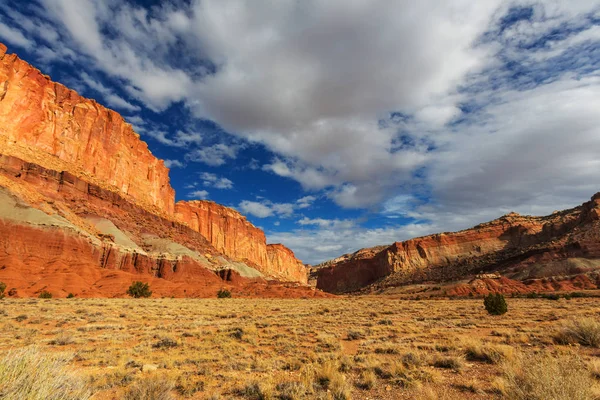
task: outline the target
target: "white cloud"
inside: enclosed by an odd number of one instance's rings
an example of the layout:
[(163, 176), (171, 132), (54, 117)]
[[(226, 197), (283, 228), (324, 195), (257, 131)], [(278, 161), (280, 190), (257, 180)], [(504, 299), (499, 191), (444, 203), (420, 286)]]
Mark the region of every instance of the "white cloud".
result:
[(185, 167), (185, 164), (177, 160), (165, 159), (164, 162), (166, 167), (171, 169), (176, 168), (181, 168)]
[(30, 49), (35, 45), (32, 41), (26, 38), (20, 30), (10, 27), (1, 22), (0, 23), (0, 38), (5, 41), (13, 45), (21, 47), (26, 49)]
[(198, 190), (188, 193), (188, 198), (195, 199), (200, 199), (204, 200), (208, 198), (209, 194), (206, 190)]
[(233, 189), (233, 182), (228, 179), (223, 177), (219, 177), (215, 174), (206, 172), (200, 174), (200, 178), (203, 180), (203, 186), (213, 187), (219, 189)]
[(262, 203), (258, 202), (244, 200), (238, 205), (242, 213), (253, 215), (259, 218), (265, 218), (274, 215), (274, 211), (268, 206)]
[(302, 209), (311, 207), (314, 202), (317, 198), (314, 196), (308, 195), (310, 196), (305, 196), (301, 198), (296, 201), (297, 205), (298, 208)]
[(186, 156), (187, 161), (201, 162), (214, 167), (220, 166), (226, 163), (228, 159), (235, 159), (240, 146), (232, 145), (228, 145), (223, 143), (219, 143), (214, 145), (191, 151)]
[[(409, 217), (430, 222), (409, 228), (366, 230), (356, 224), (356, 238), (339, 227), (340, 239), (361, 247), (373, 241), (434, 229), (445, 230), (466, 227), (509, 210), (542, 214), (554, 209), (579, 204), (600, 188), (598, 151), (600, 132), (598, 60), (599, 29), (590, 15), (599, 15), (598, 5), (588, 0), (566, 1), (553, 0), (473, 1), (462, 0), (386, 1), (333, 0), (293, 1), (193, 0), (187, 4), (167, 2), (148, 10), (127, 2), (87, 0), (42, 0), (37, 22), (44, 23), (46, 34), (32, 25), (1, 23), (0, 36), (27, 44), (35, 37), (61, 37), (45, 46), (34, 46), (44, 59), (66, 57), (91, 66), (121, 83), (133, 99), (158, 112), (179, 101), (197, 117), (209, 119), (240, 139), (233, 146), (228, 136), (218, 145), (196, 133), (176, 132), (129, 119), (143, 133), (166, 145), (182, 148), (195, 145), (185, 159), (218, 167), (234, 160), (246, 142), (260, 142), (276, 155), (262, 169), (299, 182), (305, 190), (317, 191), (343, 207), (368, 207), (390, 217)], [(331, 232), (335, 225), (304, 224), (292, 239), (308, 252), (318, 246), (340, 246), (341, 242), (319, 242), (329, 238), (308, 227)], [(249, 206), (259, 214), (288, 215), (310, 206), (310, 201), (277, 204), (261, 201)], [(504, 18), (511, 7), (532, 6), (532, 18), (508, 24)], [(248, 168), (259, 168), (254, 160)]]
[(97, 80), (96, 80), (86, 73), (84, 71), (81, 75), (82, 81), (90, 88), (100, 93), (104, 98), (108, 105), (120, 109), (130, 111), (139, 111), (142, 109), (140, 107), (132, 104), (117, 95), (110, 89), (105, 86)]

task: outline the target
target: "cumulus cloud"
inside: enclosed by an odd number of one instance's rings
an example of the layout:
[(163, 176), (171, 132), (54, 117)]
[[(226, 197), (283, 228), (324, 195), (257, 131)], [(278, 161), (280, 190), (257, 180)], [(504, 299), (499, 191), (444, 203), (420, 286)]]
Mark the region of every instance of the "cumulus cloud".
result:
[(233, 189), (233, 182), (225, 177), (220, 177), (212, 173), (205, 172), (200, 174), (200, 178), (202, 179), (204, 186), (213, 187), (219, 189)]
[(9, 43), (23, 48), (28, 49), (32, 48), (34, 44), (31, 40), (27, 39), (20, 30), (8, 26), (0, 21), (0, 37), (7, 41)]
[(228, 159), (235, 159), (240, 146), (234, 145), (230, 145), (222, 143), (218, 143), (213, 145), (194, 150), (187, 153), (186, 158), (188, 161), (201, 162), (214, 167), (220, 166), (226, 163)]
[(132, 112), (139, 111), (141, 110), (141, 108), (128, 102), (121, 97), (117, 95), (110, 89), (105, 86), (97, 80), (92, 78), (91, 76), (84, 72), (80, 75), (82, 80), (86, 86), (98, 92), (103, 96), (105, 100), (108, 105), (115, 108)]
[(290, 218), (295, 214), (297, 210), (308, 208), (317, 199), (313, 196), (305, 196), (292, 203), (276, 203), (266, 199), (260, 199), (260, 201), (251, 201), (245, 200), (240, 203), (239, 208), (242, 212), (248, 214), (261, 218), (276, 216), (283, 218)]
[(164, 162), (166, 167), (171, 169), (176, 168), (181, 168), (185, 167), (185, 164), (177, 160), (165, 159)]
[[(60, 56), (86, 61), (103, 74), (123, 83), (129, 99), (158, 112), (180, 101), (196, 118), (212, 120), (237, 140), (227, 136), (223, 143), (205, 142), (201, 135), (135, 123), (142, 133), (166, 145), (188, 149), (185, 160), (219, 166), (235, 160), (248, 142), (261, 144), (275, 154), (262, 170), (298, 182), (303, 188), (346, 208), (366, 208), (389, 217), (412, 218), (420, 223), (406, 228), (364, 229), (356, 222), (355, 232), (330, 222), (299, 224), (299, 230), (278, 238), (298, 251), (320, 248), (323, 256), (336, 246), (349, 249), (334, 236), (358, 246), (391, 241), (434, 229), (445, 230), (464, 228), (508, 210), (539, 214), (580, 203), (600, 188), (599, 165), (600, 107), (598, 4), (587, 0), (561, 1), (557, 0), (469, 1), (465, 0), (383, 1), (338, 0), (294, 1), (193, 0), (189, 2), (164, 2), (150, 9), (114, 0), (39, 0), (34, 24), (19, 24), (7, 6), (0, 6), (10, 18), (0, 20), (0, 37), (50, 58)], [(241, 202), (255, 216), (290, 216), (311, 204), (313, 199), (289, 203)], [(32, 47), (33, 37), (47, 44)], [(61, 41), (45, 41), (42, 37), (61, 37)], [(248, 167), (259, 168), (254, 160)]]
[(191, 199), (200, 199), (204, 200), (208, 198), (209, 194), (209, 192), (205, 190), (196, 190), (196, 191), (189, 192), (187, 197)]

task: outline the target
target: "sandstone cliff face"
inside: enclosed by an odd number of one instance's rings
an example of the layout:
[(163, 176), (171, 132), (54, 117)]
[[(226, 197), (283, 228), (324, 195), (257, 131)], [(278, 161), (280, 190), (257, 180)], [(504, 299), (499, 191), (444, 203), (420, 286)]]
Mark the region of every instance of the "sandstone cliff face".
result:
[(161, 296), (198, 297), (213, 297), (220, 288), (228, 288), (235, 296), (250, 297), (320, 297), (326, 295), (310, 288), (270, 282), (248, 273), (251, 268), (223, 256), (200, 234), (187, 226), (151, 213), (122, 198), (116, 193), (86, 182), (67, 172), (54, 171), (13, 157), (0, 155), (0, 280), (16, 290), (17, 296), (35, 296), (42, 290), (47, 290), (57, 297), (65, 297), (69, 292), (81, 297), (122, 297), (133, 280), (150, 281), (154, 294)]
[(220, 252), (231, 257), (242, 260), (247, 260), (264, 269), (268, 264), (266, 245), (266, 238), (263, 231), (253, 225), (242, 215), (233, 209), (208, 201), (194, 201), (186, 202), (180, 201), (175, 204), (175, 216), (178, 221), (185, 224), (202, 235)]
[(331, 262), (325, 263), (313, 273), (317, 276), (317, 288), (336, 293), (355, 291), (377, 282), (378, 288), (430, 281), (441, 282), (461, 279), (471, 274), (498, 269), (507, 270), (512, 267), (511, 273), (518, 279), (527, 279), (534, 266), (546, 266), (558, 259), (581, 257), (593, 259), (600, 257), (600, 248), (598, 241), (600, 226), (598, 219), (600, 208), (600, 196), (596, 195), (591, 201), (579, 207), (544, 217), (523, 216), (512, 213), (490, 222), (459, 232), (437, 234), (396, 243), (389, 246), (362, 250), (352, 255), (343, 256)]
[(267, 247), (267, 251), (269, 263), (269, 273), (283, 280), (287, 280), (300, 282), (306, 284), (308, 280), (307, 270), (301, 261), (296, 258), (293, 252), (282, 244), (269, 244)]
[[(146, 145), (119, 114), (100, 105), (55, 82), (16, 56), (6, 54), (6, 47), (0, 43), (0, 156), (6, 171), (20, 175), (19, 169), (24, 170), (24, 177), (39, 188), (48, 198), (60, 200), (71, 195), (72, 202), (64, 209), (75, 208), (69, 212), (76, 217), (87, 213), (108, 214), (112, 220), (120, 221), (139, 236), (144, 227), (148, 227), (157, 222), (159, 227), (172, 226), (159, 232), (170, 232), (178, 241), (204, 248), (200, 238), (208, 239), (209, 255), (216, 257), (222, 254), (248, 264), (275, 279), (306, 282), (306, 274), (300, 263), (288, 249), (278, 248), (268, 253), (264, 232), (250, 224), (245, 218), (234, 210), (208, 202), (178, 203), (175, 215), (174, 191), (169, 184), (168, 170), (162, 161), (153, 156)], [(105, 198), (120, 206), (115, 208), (105, 204)], [(46, 172), (54, 178), (49, 181), (40, 178)], [(50, 184), (52, 189), (46, 190), (45, 184)], [(28, 170), (41, 172), (27, 174)]]
[(175, 216), (178, 221), (185, 224), (202, 235), (220, 252), (230, 257), (247, 262), (255, 268), (268, 276), (287, 281), (307, 282), (307, 272), (302, 263), (294, 256), (293, 252), (281, 244), (273, 245), (267, 245), (265, 236), (263, 231), (257, 228), (238, 212), (230, 208), (208, 201), (195, 201), (185, 202), (181, 201), (175, 204)]
[(100, 105), (55, 82), (16, 56), (6, 54), (6, 46), (1, 46), (0, 52), (0, 152), (52, 169), (65, 171), (105, 188), (114, 190), (130, 198), (141, 206), (161, 214), (172, 215), (174, 208), (174, 192), (169, 183), (168, 169), (163, 162), (152, 155), (147, 146), (119, 114)]

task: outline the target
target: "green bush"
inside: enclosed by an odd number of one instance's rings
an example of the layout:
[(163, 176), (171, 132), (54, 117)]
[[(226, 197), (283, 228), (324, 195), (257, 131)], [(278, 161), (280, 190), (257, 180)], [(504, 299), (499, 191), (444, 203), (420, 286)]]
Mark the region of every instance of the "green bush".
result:
[(485, 308), (489, 314), (494, 315), (501, 315), (507, 312), (507, 304), (503, 295), (499, 293), (494, 294), (490, 294), (484, 297), (484, 304)]
[(73, 298), (76, 296), (72, 293), (69, 293), (67, 296), (67, 298)]
[(51, 293), (45, 290), (43, 291), (41, 291), (38, 297), (42, 299), (49, 299), (53, 297)]
[(136, 281), (131, 284), (126, 293), (135, 298), (147, 298), (151, 296), (152, 295), (152, 291), (150, 291), (148, 283), (144, 283), (139, 281)]
[(5, 296), (4, 291), (5, 293), (6, 285), (6, 284), (2, 282), (0, 282), (0, 299), (3, 299)]
[(217, 297), (220, 298), (232, 298), (231, 293), (229, 290), (225, 289), (220, 289), (217, 293)]
[(556, 301), (560, 299), (560, 296), (557, 294), (551, 293), (553, 294), (544, 294), (542, 297), (548, 300), (552, 300)]

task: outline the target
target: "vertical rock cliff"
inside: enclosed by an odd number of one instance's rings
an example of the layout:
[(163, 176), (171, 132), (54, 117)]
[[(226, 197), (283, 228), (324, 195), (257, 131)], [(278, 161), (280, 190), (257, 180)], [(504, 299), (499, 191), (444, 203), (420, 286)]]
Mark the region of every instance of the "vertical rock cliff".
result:
[(6, 46), (0, 45), (0, 146), (2, 154), (14, 156), (50, 169), (67, 171), (78, 177), (105, 188), (114, 190), (147, 209), (166, 215), (173, 215), (175, 191), (170, 187), (168, 171), (163, 162), (152, 155), (147, 146), (119, 114), (100, 105), (93, 100), (84, 98), (59, 83), (52, 82), (50, 78), (16, 56), (6, 54)]
[(178, 221), (185, 224), (205, 237), (217, 250), (230, 257), (247, 262), (266, 275), (279, 279), (307, 283), (307, 271), (303, 264), (296, 258), (291, 250), (280, 244), (272, 245), (267, 245), (264, 232), (249, 222), (245, 217), (235, 210), (209, 201), (195, 201), (185, 202), (181, 201), (175, 204), (175, 216)]
[[(16, 187), (22, 186), (23, 176), (37, 184), (44, 185), (43, 175), (48, 173), (59, 178), (51, 183), (60, 190), (39, 191), (59, 202), (68, 196), (62, 181), (77, 182), (78, 196), (64, 208), (72, 207), (71, 214), (84, 219), (87, 214), (100, 215), (118, 225), (123, 225), (123, 219), (136, 221), (128, 226), (129, 231), (136, 231), (137, 239), (142, 240), (143, 228), (154, 224), (158, 215), (164, 223), (173, 227), (168, 235), (171, 240), (175, 237), (180, 243), (199, 242), (172, 232), (185, 232), (179, 226), (204, 237), (219, 255), (224, 255), (235, 261), (243, 261), (272, 279), (306, 282), (306, 271), (290, 250), (281, 245), (268, 249), (264, 232), (254, 226), (235, 210), (210, 202), (180, 202), (175, 205), (175, 194), (169, 180), (169, 171), (161, 160), (153, 156), (147, 146), (119, 114), (57, 83), (15, 55), (7, 54), (6, 46), (0, 43), (0, 158), (4, 157), (5, 166), (0, 168), (11, 179), (22, 180), (10, 183)], [(104, 206), (92, 211), (92, 203), (97, 201), (99, 192), (104, 198), (113, 198), (123, 208)], [(41, 171), (39, 177), (30, 171), (15, 171), (11, 165)], [(0, 185), (6, 187), (7, 181), (0, 180)], [(159, 233), (167, 234), (163, 228)]]
[(268, 244), (267, 249), (269, 272), (274, 276), (279, 277), (284, 280), (296, 281), (307, 284), (308, 280), (307, 270), (303, 263), (295, 257), (293, 251), (281, 244)]

